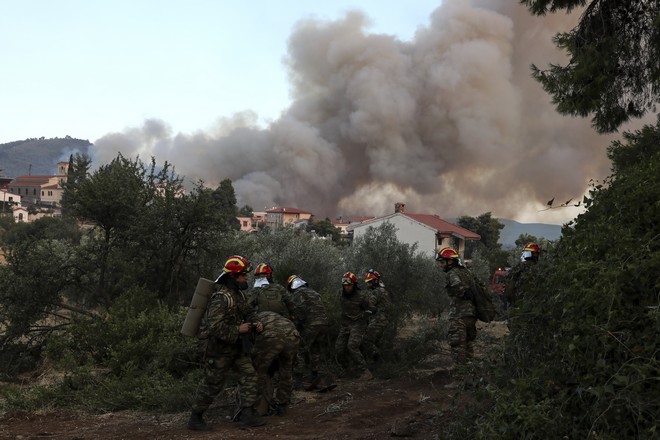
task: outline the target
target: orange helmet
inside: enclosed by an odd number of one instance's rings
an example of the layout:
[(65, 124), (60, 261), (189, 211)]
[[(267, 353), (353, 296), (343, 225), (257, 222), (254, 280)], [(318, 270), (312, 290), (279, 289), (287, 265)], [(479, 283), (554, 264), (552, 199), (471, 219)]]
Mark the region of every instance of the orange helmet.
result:
[(378, 272), (373, 269), (369, 269), (365, 277), (365, 283), (369, 283), (373, 281), (377, 281), (379, 280), (381, 276), (379, 272)]
[(342, 285), (357, 285), (358, 280), (355, 274), (351, 272), (346, 272), (342, 277)]
[(236, 274), (247, 273), (252, 270), (251, 266), (248, 260), (241, 256), (237, 255), (233, 255), (227, 259), (223, 268), (223, 273), (232, 273)]
[(529, 242), (525, 244), (523, 248), (523, 251), (528, 251), (533, 252), (540, 253), (541, 250), (539, 246), (536, 244), (532, 242)]
[(254, 274), (256, 276), (270, 276), (273, 272), (271, 267), (265, 263), (260, 263), (256, 268)]
[(452, 248), (447, 247), (441, 249), (436, 256), (436, 260), (447, 259), (458, 259), (459, 257), (458, 253)]

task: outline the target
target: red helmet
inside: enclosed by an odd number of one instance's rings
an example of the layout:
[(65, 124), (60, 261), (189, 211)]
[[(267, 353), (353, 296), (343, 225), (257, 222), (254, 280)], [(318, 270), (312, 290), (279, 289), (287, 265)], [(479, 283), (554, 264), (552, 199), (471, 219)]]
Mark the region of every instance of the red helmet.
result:
[(342, 285), (357, 285), (358, 280), (355, 274), (351, 272), (346, 272), (342, 277)]
[(528, 251), (533, 252), (540, 253), (541, 250), (539, 246), (536, 244), (532, 242), (529, 242), (525, 244), (523, 248), (523, 251)]
[(458, 253), (452, 248), (446, 247), (447, 248), (442, 248), (438, 253), (436, 257), (436, 260), (447, 259), (458, 259), (459, 257)]
[(379, 272), (378, 272), (373, 269), (369, 269), (366, 275), (365, 276), (365, 283), (369, 283), (373, 281), (377, 281), (379, 280), (381, 276)]
[(307, 284), (304, 280), (297, 275), (296, 276), (295, 274), (290, 276), (287, 280), (287, 288), (291, 291), (295, 290)]
[(236, 274), (247, 273), (252, 270), (251, 266), (248, 260), (241, 256), (237, 255), (233, 255), (227, 259), (223, 268), (223, 273), (231, 273)]
[(270, 276), (273, 272), (271, 267), (265, 263), (260, 263), (256, 268), (254, 274), (255, 276), (259, 276), (263, 275), (266, 276)]

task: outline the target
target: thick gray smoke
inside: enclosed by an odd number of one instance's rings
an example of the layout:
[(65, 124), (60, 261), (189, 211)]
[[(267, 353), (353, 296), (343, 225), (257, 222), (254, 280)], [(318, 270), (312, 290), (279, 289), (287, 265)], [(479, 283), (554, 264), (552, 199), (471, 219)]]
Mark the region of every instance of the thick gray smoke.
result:
[(240, 204), (249, 204), (258, 211), (267, 206), (292, 206), (307, 210), (321, 217), (342, 215), (378, 215), (393, 211), (394, 202), (404, 202), (408, 211), (434, 213), (447, 217), (493, 212), (493, 216), (550, 222), (568, 213), (564, 210), (552, 210), (535, 216), (548, 199), (565, 200), (582, 197), (590, 178), (604, 178), (609, 168), (604, 149), (611, 139), (596, 134), (588, 120), (557, 115), (549, 97), (530, 76), (530, 63), (544, 66), (564, 60), (550, 39), (556, 32), (572, 28), (580, 17), (577, 13), (536, 18), (512, 0), (446, 1), (432, 13), (429, 25), (418, 30), (413, 41), (403, 42), (391, 36), (367, 33), (365, 15), (355, 11), (334, 22), (301, 21), (290, 36), (288, 61), (293, 99), (292, 107), (266, 128), (258, 128), (256, 114), (245, 113), (221, 120), (213, 131), (174, 135), (163, 121), (146, 121), (143, 127), (104, 136), (95, 143), (95, 163), (107, 163), (120, 151), (126, 156), (156, 157), (158, 162), (170, 161), (189, 182), (201, 179), (212, 187), (226, 177), (233, 181)]

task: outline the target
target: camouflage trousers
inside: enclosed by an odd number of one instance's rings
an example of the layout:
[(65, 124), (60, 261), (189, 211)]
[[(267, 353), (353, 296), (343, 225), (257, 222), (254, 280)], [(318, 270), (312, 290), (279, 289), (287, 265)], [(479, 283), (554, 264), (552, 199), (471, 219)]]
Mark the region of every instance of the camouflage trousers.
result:
[(375, 360), (376, 356), (379, 355), (379, 351), (384, 333), (388, 323), (387, 319), (372, 319), (369, 323), (364, 335), (362, 343), (363, 344), (364, 354), (367, 360), (371, 361)]
[(307, 325), (302, 328), (301, 333), (301, 342), (296, 365), (296, 374), (301, 375), (307, 372), (316, 372), (320, 371), (322, 363), (321, 356), (321, 349), (326, 337), (327, 325), (322, 324), (318, 325)]
[(212, 356), (207, 355), (205, 361), (205, 375), (198, 387), (194, 403), (192, 408), (193, 412), (204, 412), (212, 404), (214, 399), (224, 387), (229, 370), (235, 370), (239, 376), (241, 407), (252, 407), (257, 398), (257, 377), (250, 356), (246, 354), (236, 345), (224, 344), (222, 348), (221, 352), (217, 352)]
[(366, 369), (366, 363), (360, 348), (368, 323), (365, 321), (355, 321), (351, 322), (342, 322), (341, 327), (335, 345), (335, 351), (339, 360), (348, 354), (351, 362), (348, 366), (356, 369), (362, 371)]
[[(300, 339), (298, 332), (294, 330), (290, 334), (277, 338), (258, 338), (252, 350), (252, 361), (256, 371), (259, 391), (258, 400), (256, 407), (258, 412), (262, 415), (266, 414), (269, 407), (273, 408), (279, 404), (288, 404), (291, 398), (292, 388), (292, 374), (293, 366), (298, 350)], [(275, 372), (273, 367), (277, 368), (279, 379), (275, 388), (272, 378)]]
[(450, 317), (449, 321), (448, 338), (451, 349), (451, 353), (455, 364), (460, 365), (465, 364), (473, 355), (472, 343), (475, 339), (477, 334), (476, 325), (477, 318), (472, 316), (465, 317)]

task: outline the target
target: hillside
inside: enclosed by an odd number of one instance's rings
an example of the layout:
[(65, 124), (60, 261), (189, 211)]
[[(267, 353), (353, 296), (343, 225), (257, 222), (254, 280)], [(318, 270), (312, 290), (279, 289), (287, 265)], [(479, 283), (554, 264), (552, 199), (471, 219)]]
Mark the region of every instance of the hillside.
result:
[(514, 220), (500, 218), (497, 220), (504, 224), (504, 228), (500, 232), (500, 238), (499, 242), (504, 249), (515, 248), (515, 240), (522, 234), (527, 234), (532, 235), (538, 238), (544, 238), (548, 240), (557, 240), (561, 235), (561, 226), (559, 225), (539, 223), (521, 223)]
[(0, 176), (15, 177), (22, 175), (50, 175), (56, 173), (56, 162), (61, 161), (68, 161), (71, 154), (80, 153), (87, 153), (89, 148), (92, 144), (87, 140), (76, 139), (69, 136), (64, 138), (40, 139), (34, 138), (0, 144)]

